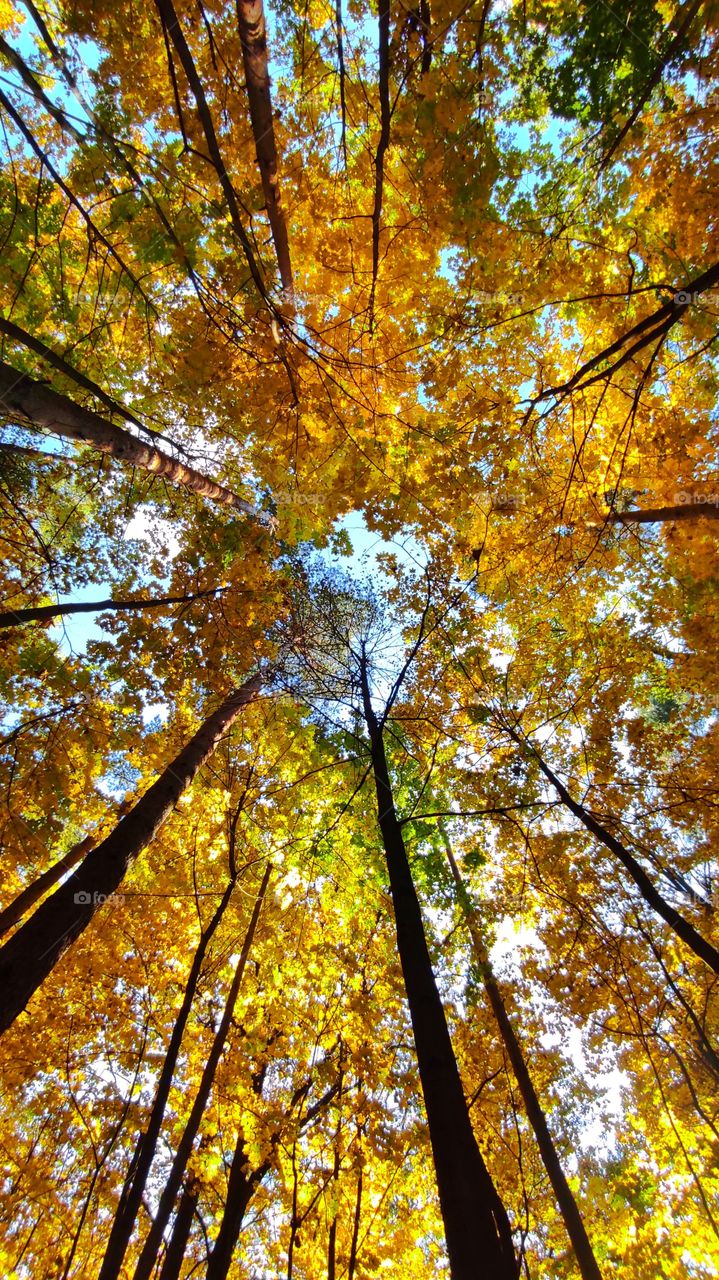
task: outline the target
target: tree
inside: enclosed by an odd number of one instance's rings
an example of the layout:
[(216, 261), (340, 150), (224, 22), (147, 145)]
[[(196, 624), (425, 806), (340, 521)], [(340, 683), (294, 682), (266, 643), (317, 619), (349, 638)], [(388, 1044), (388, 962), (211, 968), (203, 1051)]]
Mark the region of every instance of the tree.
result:
[(8, 1169), (0, 1213), (0, 1273), (73, 1276), (266, 1274), (291, 1280), (526, 1273), (537, 1279), (711, 1280), (719, 1266), (717, 897), (717, 300), (716, 221), (719, 24), (714, 6), (686, 0), (595, 6), (576, 0), (259, 3), (5, 1), (1, 6), (0, 439), (0, 792), (7, 1027), (0, 1043), (0, 1138)]
[(193, 595), (170, 597), (163, 597), (153, 600), (116, 600), (110, 599), (91, 602), (83, 602), (38, 606), (33, 608), (12, 610), (0, 614), (0, 627), (15, 626), (33, 621), (48, 622), (56, 617), (82, 613), (98, 612), (107, 609), (115, 611), (138, 610), (160, 608), (175, 604), (188, 603), (220, 592), (225, 588), (217, 588), (216, 591), (201, 592)]
[(411, 646), (380, 717), (375, 712), (371, 696), (369, 652), (381, 643), (378, 633), (379, 609), (372, 597), (353, 599), (351, 586), (336, 575), (323, 578), (309, 566), (300, 566), (299, 579), (312, 590), (312, 603), (298, 600), (289, 628), (290, 655), (298, 662), (302, 685), (328, 703), (357, 700), (356, 712), (364, 720), (369, 767), (376, 794), (377, 818), (389, 876), (399, 954), (409, 1008), (452, 1274), (462, 1278), (474, 1274), (478, 1252), (485, 1258), (488, 1276), (515, 1277), (517, 1269), (509, 1220), (477, 1145), (428, 949), (420, 907), (396, 811), (384, 743), (384, 725), (405, 674), (424, 638), (427, 614), (422, 614), (416, 639)]
[(470, 900), (448, 838), (446, 839), (446, 854), (465, 914), (477, 962), (481, 972), (486, 993), (500, 1033), (510, 1059), (520, 1092), (577, 1258), (583, 1280), (600, 1280), (601, 1274), (578, 1207), (564, 1172), (547, 1123), (546, 1117), (533, 1084), (527, 1062), (509, 1016), (483, 941), (481, 924)]
[(398, 946), (408, 998), (437, 1177), (452, 1274), (460, 1279), (474, 1274), (478, 1254), (484, 1259), (488, 1276), (511, 1277), (517, 1273), (509, 1221), (477, 1147), (426, 944), (420, 910), (394, 805), (381, 727), (372, 705), (365, 647), (359, 662), (363, 710), (370, 742), (372, 767), (377, 795), (377, 814), (387, 861), (394, 906)]
[(0, 368), (0, 401), (6, 414), (19, 414), (39, 426), (45, 427), (72, 440), (80, 441), (140, 468), (164, 476), (196, 493), (250, 514), (251, 506), (221, 485), (202, 475), (193, 468), (149, 445), (92, 411), (75, 404), (67, 397), (38, 382), (11, 366), (2, 364)]
[(157, 831), (184, 790), (190, 783), (244, 707), (257, 695), (262, 679), (256, 673), (230, 694), (216, 711), (211, 714), (185, 747), (107, 838), (88, 852), (77, 872), (44, 903), (0, 951), (0, 970), (3, 976), (5, 996), (0, 1030), (5, 1031), (25, 1008), (30, 997), (67, 949), (89, 924), (101, 904), (116, 891), (128, 869)]

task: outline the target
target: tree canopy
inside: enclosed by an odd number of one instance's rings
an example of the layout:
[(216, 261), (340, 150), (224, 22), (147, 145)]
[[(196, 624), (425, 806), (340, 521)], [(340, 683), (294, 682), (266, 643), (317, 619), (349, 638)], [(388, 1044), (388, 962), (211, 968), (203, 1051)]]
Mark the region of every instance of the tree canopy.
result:
[(719, 1267), (719, 1056), (717, 538), (719, 534), (719, 8), (710, 0), (416, 0), (123, 0), (0, 0), (0, 629), (2, 898), (0, 902), (1, 1274), (9, 1280), (404, 1280), (413, 1275), (461, 1280), (712, 1280)]

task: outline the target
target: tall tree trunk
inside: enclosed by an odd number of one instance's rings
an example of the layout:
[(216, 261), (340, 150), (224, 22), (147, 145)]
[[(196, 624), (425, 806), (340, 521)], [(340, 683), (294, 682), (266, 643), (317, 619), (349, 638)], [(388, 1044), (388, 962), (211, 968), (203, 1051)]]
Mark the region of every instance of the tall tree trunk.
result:
[(345, 173), (348, 167), (347, 142), (346, 78), (343, 33), (342, 0), (335, 0), (336, 41), (337, 47), (339, 82), (341, 126), (341, 135), (340, 144), (343, 156)]
[(374, 331), (374, 320), (375, 300), (380, 264), (380, 241), (384, 186), (384, 160), (390, 141), (391, 110), (390, 93), (390, 43), (391, 9), (390, 0), (378, 0), (378, 58), (379, 62), (378, 89), (380, 112), (380, 132), (374, 159), (375, 175), (374, 203), (372, 214), (372, 273), (368, 306), (368, 327), (371, 335)]
[[(61, 880), (66, 873), (79, 863), (88, 852), (96, 846), (100, 837), (99, 833), (95, 832), (87, 836), (72, 846), (67, 853), (29, 884), (0, 914), (0, 937), (4, 936), (51, 888)], [(114, 817), (116, 823), (131, 809), (131, 801), (127, 798), (119, 805)]]
[(65, 873), (77, 864), (96, 845), (96, 836), (88, 835), (72, 846), (70, 850), (17, 895), (0, 914), (0, 937), (5, 935), (35, 904), (45, 893), (61, 880)]
[(534, 1087), (524, 1055), (508, 1014), (483, 941), (481, 927), (476, 910), (472, 904), (447, 836), (443, 832), (446, 854), (457, 889), (486, 993), (511, 1063), (538, 1146), (572, 1245), (583, 1280), (603, 1280), (577, 1204), (567, 1181), (540, 1102)]
[(12, 627), (35, 621), (48, 622), (56, 617), (103, 611), (123, 612), (128, 611), (140, 611), (190, 602), (218, 594), (227, 588), (221, 587), (182, 596), (163, 597), (147, 600), (116, 600), (109, 598), (104, 600), (39, 606), (8, 611), (0, 613), (0, 628)]
[(229, 1177), (227, 1192), (220, 1229), (209, 1258), (205, 1280), (226, 1280), (247, 1207), (258, 1185), (270, 1167), (270, 1160), (265, 1160), (261, 1166), (253, 1170), (248, 1168), (248, 1158), (241, 1129), (237, 1141)]
[(106, 1250), (97, 1280), (117, 1280), (130, 1242), (155, 1153), (185, 1029), (196, 993), (205, 957), (211, 941), (222, 919), (236, 885), (236, 877), (232, 877), (208, 925), (202, 932), (189, 972), (181, 1006), (175, 1021), (157, 1086), (154, 1100), (146, 1129), (140, 1134), (126, 1177), (109, 1236)]
[(258, 672), (231, 694), (204, 723), (187, 745), (109, 835), (86, 856), (77, 873), (40, 906), (31, 917), (0, 950), (0, 989), (3, 995), (0, 1010), (0, 1034), (9, 1027), (70, 945), (87, 927), (102, 901), (113, 894), (137, 857), (150, 842), (185, 790), (243, 708), (256, 697), (262, 681)]
[(187, 465), (134, 436), (95, 412), (76, 404), (73, 400), (7, 364), (0, 362), (0, 408), (14, 416), (18, 414), (58, 436), (81, 442), (139, 469), (164, 477), (175, 484), (220, 504), (232, 507), (249, 516), (257, 515), (253, 507), (231, 491)]
[[(27, 347), (49, 363), (66, 377), (74, 381), (102, 402), (111, 413), (121, 417), (153, 437), (157, 437), (158, 433), (146, 427), (124, 406), (108, 395), (100, 386), (76, 369), (39, 339), (4, 317), (0, 317), (0, 332)], [(18, 69), (25, 67), (24, 63), (11, 51), (17, 61)], [(4, 41), (0, 41), (0, 47), (4, 52), (10, 49)]]
[(700, 934), (658, 891), (639, 863), (625, 846), (599, 823), (587, 809), (573, 798), (536, 749), (503, 721), (503, 728), (520, 748), (531, 752), (545, 777), (549, 780), (566, 806), (592, 834), (612, 852), (622, 864), (636, 884), (644, 901), (667, 923), (674, 932), (697, 956), (719, 975), (719, 951)]
[[(198, 116), (205, 138), (209, 160), (214, 168), (226, 202), (233, 230), (244, 251), (252, 277), (261, 297), (270, 305), (261, 264), (256, 260), (252, 243), (243, 226), (240, 215), (240, 203), (221, 152), (212, 116), (205, 92), (203, 83), (184, 35), (180, 20), (171, 0), (154, 0), (167, 39), (171, 41), (176, 51), (196, 106)], [(250, 219), (249, 211), (243, 206)], [(184, 131), (180, 117), (179, 123)]]
[[(336, 1270), (337, 1262), (336, 1253), (338, 1218), (338, 1209), (334, 1213), (330, 1224), (328, 1236), (327, 1271), (327, 1280), (336, 1280)], [(333, 1179), (336, 1192), (338, 1185), (341, 1165), (340, 1154), (340, 1145), (342, 1122), (342, 1111), (340, 1105), (338, 1109), (333, 1162)], [(341, 1099), (343, 1083), (343, 1047), (340, 1041), (340, 1063), (338, 1093)]]
[(268, 862), (259, 888), (239, 959), (228, 994), (220, 1024), (214, 1037), (191, 1110), (177, 1148), (169, 1174), (162, 1191), (157, 1211), (134, 1272), (134, 1280), (149, 1280), (155, 1265), (162, 1240), (178, 1194), (201, 1122), (209, 1100), (216, 1072), (227, 1038), (247, 961), (254, 938), (272, 867)]
[[(220, 1228), (208, 1261), (205, 1280), (225, 1280), (229, 1272), (247, 1208), (257, 1188), (274, 1163), (271, 1155), (254, 1169), (250, 1167), (243, 1130), (240, 1126), (234, 1151), (227, 1191)], [(324, 1108), (341, 1089), (342, 1072), (338, 1080), (309, 1110), (299, 1126), (298, 1132)], [(311, 1073), (306, 1083), (295, 1091), (288, 1113), (300, 1099), (306, 1096), (311, 1083)], [(253, 1089), (257, 1096), (261, 1095), (266, 1066), (261, 1072), (259, 1079), (253, 1079)], [(270, 1141), (271, 1151), (280, 1141), (283, 1132), (279, 1127), (272, 1135)]]
[(237, 0), (237, 14), (242, 50), (250, 117), (269, 221), (278, 262), (283, 289), (290, 294), (293, 286), (292, 271), (286, 223), (281, 203), (268, 65), (267, 35), (262, 0)]
[[(329, 1229), (328, 1238), (327, 1273), (327, 1280), (336, 1280), (336, 1243), (338, 1219), (338, 1214), (335, 1210)], [(339, 1153), (336, 1146), (335, 1150), (333, 1166), (333, 1177), (336, 1187), (339, 1179), (340, 1163)]]
[(361, 1162), (363, 1157), (361, 1146), (361, 1130), (359, 1137), (360, 1144), (359, 1155), (360, 1162), (358, 1170), (352, 1234), (348, 1264), (348, 1280), (354, 1280), (357, 1261), (362, 1207), (363, 1185), (363, 1167)]
[(366, 656), (363, 650), (360, 669), (364, 715), (370, 739), (371, 757), (377, 795), (378, 817), (389, 873), (399, 952), (412, 1024), (452, 1275), (453, 1280), (476, 1280), (480, 1264), (483, 1280), (516, 1280), (518, 1271), (507, 1214), (484, 1163), (475, 1137), (443, 1009), (431, 965), (420, 908), (395, 808), (383, 742), (383, 734), (371, 704)]
[(178, 1209), (158, 1280), (179, 1280), (198, 1199), (198, 1194), (193, 1186), (185, 1186), (179, 1204)]

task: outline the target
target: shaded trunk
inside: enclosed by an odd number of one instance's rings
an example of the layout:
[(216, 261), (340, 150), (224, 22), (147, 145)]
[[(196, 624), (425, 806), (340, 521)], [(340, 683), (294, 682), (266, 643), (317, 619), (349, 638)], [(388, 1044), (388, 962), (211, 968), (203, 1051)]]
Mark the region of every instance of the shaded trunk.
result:
[(175, 484), (222, 505), (229, 506), (251, 516), (256, 515), (251, 505), (226, 488), (192, 468), (145, 442), (93, 411), (76, 404), (73, 400), (5, 363), (0, 361), (0, 407), (12, 416), (19, 415), (59, 436), (84, 443), (136, 468), (161, 476)]
[(160, 1075), (150, 1116), (145, 1130), (139, 1137), (128, 1171), (110, 1232), (106, 1250), (97, 1280), (117, 1280), (130, 1242), (154, 1157), (185, 1030), (197, 990), (207, 949), (222, 919), (236, 884), (236, 877), (232, 877), (207, 927), (203, 930), (189, 972), (181, 1006), (175, 1021)]
[(158, 1280), (178, 1280), (183, 1263), (198, 1199), (197, 1191), (193, 1188), (186, 1186), (181, 1197), (167, 1249)]
[(626, 524), (671, 522), (679, 520), (690, 520), (702, 518), (713, 520), (719, 520), (719, 499), (716, 503), (708, 502), (689, 502), (681, 504), (621, 512), (611, 512), (606, 517), (608, 522)]
[(0, 988), (3, 994), (0, 1009), (0, 1033), (9, 1027), (70, 945), (87, 927), (101, 903), (113, 894), (137, 857), (150, 842), (185, 790), (243, 708), (256, 697), (262, 680), (259, 672), (233, 692), (205, 722), (182, 751), (114, 829), (109, 836), (87, 854), (76, 875), (62, 886), (36, 910), (32, 916), (0, 950)]
[(375, 155), (375, 180), (374, 203), (372, 214), (372, 274), (368, 307), (369, 333), (374, 332), (374, 313), (376, 289), (379, 271), (379, 258), (384, 179), (384, 159), (390, 140), (391, 110), (389, 76), (390, 50), (390, 29), (391, 21), (390, 0), (379, 0), (378, 17), (378, 46), (379, 66), (378, 87), (380, 110), (380, 134)]
[(265, 200), (283, 288), (286, 292), (291, 293), (293, 285), (291, 262), (286, 223), (281, 203), (268, 65), (267, 35), (262, 0), (237, 0), (237, 14), (242, 50), (250, 117)]
[[(153, 437), (159, 434), (148, 428), (123, 405), (116, 401), (97, 384), (67, 362), (62, 356), (55, 352), (39, 339), (6, 318), (0, 316), (0, 332), (31, 350), (49, 363), (65, 376), (81, 386), (102, 402), (111, 413), (121, 417)], [(0, 40), (0, 48), (5, 43)], [(20, 66), (25, 66), (20, 59)]]
[(546, 1120), (544, 1112), (534, 1087), (521, 1046), (516, 1036), (486, 951), (476, 910), (472, 905), (449, 842), (445, 835), (445, 849), (472, 941), (476, 959), (490, 1004), (513, 1069), (520, 1093), (575, 1254), (583, 1280), (603, 1280), (578, 1207), (566, 1178)]
[[(362, 1207), (363, 1185), (363, 1170), (361, 1162), (358, 1171), (352, 1235), (348, 1265), (348, 1280), (353, 1280), (356, 1270)], [(363, 1156), (360, 1150), (360, 1161)]]
[(205, 1280), (226, 1280), (247, 1208), (258, 1185), (270, 1167), (270, 1161), (266, 1160), (255, 1170), (247, 1170), (248, 1159), (243, 1134), (240, 1130), (232, 1162), (226, 1198), (219, 1232), (209, 1258)]
[(674, 932), (698, 957), (719, 975), (719, 951), (710, 943), (662, 896), (638, 862), (620, 841), (602, 826), (583, 805), (573, 799), (567, 789), (544, 761), (537, 751), (509, 726), (504, 724), (504, 729), (520, 748), (530, 750), (544, 775), (551, 783), (566, 806), (593, 835), (618, 858), (637, 886), (643, 899), (670, 927)]
[(149, 1280), (155, 1265), (164, 1234), (174, 1206), (212, 1089), (216, 1072), (227, 1038), (247, 961), (254, 937), (272, 868), (268, 862), (258, 891), (240, 956), (228, 994), (222, 1018), (215, 1034), (188, 1119), (179, 1142), (171, 1168), (161, 1194), (157, 1212), (140, 1255), (134, 1274), (134, 1280)]
[[(253, 1170), (250, 1166), (243, 1132), (240, 1125), (232, 1162), (220, 1229), (208, 1261), (205, 1280), (225, 1280), (229, 1272), (247, 1208), (259, 1184), (272, 1167), (274, 1150), (281, 1139), (282, 1132), (279, 1128), (271, 1135), (270, 1144), (272, 1154)], [(311, 1121), (332, 1099), (341, 1088), (341, 1072), (340, 1077), (307, 1113), (299, 1129)], [(253, 1090), (259, 1099), (262, 1091), (262, 1084), (268, 1064), (266, 1062), (258, 1076), (253, 1078)], [(311, 1075), (306, 1083), (295, 1091), (290, 1109), (307, 1094), (311, 1083)]]
[(190, 602), (222, 592), (226, 588), (217, 588), (182, 596), (164, 597), (148, 600), (114, 600), (110, 598), (97, 601), (48, 605), (8, 611), (0, 613), (0, 628), (12, 627), (35, 621), (51, 621), (54, 617), (102, 611), (122, 612), (127, 611), (141, 611)]
[[(336, 1251), (338, 1216), (339, 1212), (335, 1211), (329, 1228), (328, 1239), (327, 1270), (327, 1280), (336, 1280)], [(336, 1191), (338, 1184), (341, 1164), (339, 1150), (339, 1146), (341, 1131), (341, 1111), (339, 1111), (335, 1137), (335, 1147), (333, 1161), (333, 1178)], [(341, 1095), (342, 1087), (342, 1071), (340, 1066), (339, 1092)]]
[(96, 845), (96, 837), (89, 835), (72, 846), (70, 850), (22, 891), (0, 914), (0, 936), (4, 936), (35, 904), (50, 889)]
[(337, 47), (340, 99), (341, 129), (341, 136), (340, 143), (344, 161), (345, 172), (348, 166), (347, 143), (346, 77), (343, 34), (342, 0), (335, 0), (336, 41)]
[(516, 1280), (518, 1271), (507, 1214), (484, 1163), (475, 1137), (443, 1008), (432, 969), (420, 909), (395, 808), (381, 729), (371, 705), (365, 653), (360, 664), (364, 715), (369, 734), (380, 827), (389, 874), (399, 952), (410, 1013), (453, 1280), (476, 1280), (480, 1258), (483, 1280)]

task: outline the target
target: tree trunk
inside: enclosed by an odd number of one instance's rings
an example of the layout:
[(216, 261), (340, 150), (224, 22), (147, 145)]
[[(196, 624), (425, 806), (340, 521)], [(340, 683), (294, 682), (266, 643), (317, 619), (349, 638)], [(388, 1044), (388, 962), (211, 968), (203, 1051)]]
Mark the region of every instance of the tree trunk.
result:
[(701, 518), (713, 520), (719, 520), (719, 497), (716, 503), (703, 501), (699, 502), (688, 501), (681, 504), (621, 512), (614, 511), (608, 514), (607, 522), (617, 524), (630, 524), (671, 522), (681, 520), (693, 520)]
[(4, 936), (36, 903), (50, 889), (96, 845), (96, 837), (89, 835), (72, 846), (70, 850), (22, 891), (0, 914), (0, 937)]
[(262, 0), (237, 0), (237, 14), (242, 50), (250, 117), (265, 200), (283, 288), (286, 292), (291, 293), (293, 285), (292, 271), (286, 223), (280, 197), (277, 156), (270, 89), (266, 27)]
[(227, 998), (221, 1022), (214, 1037), (191, 1110), (160, 1198), (157, 1212), (139, 1258), (134, 1274), (134, 1280), (149, 1280), (155, 1265), (160, 1246), (180, 1187), (185, 1176), (187, 1165), (211, 1092), (218, 1064), (226, 1042), (247, 961), (254, 937), (272, 868), (268, 862), (257, 895), (241, 953)]
[(255, 698), (262, 681), (258, 672), (231, 694), (220, 707), (208, 718), (186, 746), (105, 840), (89, 852), (75, 876), (63, 885), (35, 911), (33, 915), (0, 950), (0, 988), (3, 994), (0, 1009), (0, 1034), (9, 1027), (70, 945), (90, 923), (101, 902), (112, 895), (139, 854), (150, 842), (185, 790), (243, 708)]
[(456, 886), (489, 1002), (510, 1060), (538, 1146), (572, 1245), (583, 1280), (603, 1280), (578, 1207), (566, 1178), (540, 1102), (535, 1090), (521, 1046), (516, 1036), (486, 951), (476, 910), (472, 904), (446, 834), (444, 838), (447, 857)]
[(139, 1137), (126, 1177), (109, 1236), (106, 1250), (97, 1280), (117, 1280), (132, 1235), (156, 1149), (183, 1037), (197, 989), (207, 949), (222, 919), (236, 884), (236, 877), (232, 877), (208, 925), (202, 932), (189, 972), (181, 1006), (175, 1021), (158, 1082), (154, 1100), (146, 1129)]
[(391, 17), (390, 0), (379, 0), (378, 11), (378, 58), (379, 62), (378, 89), (380, 108), (380, 132), (374, 159), (375, 179), (374, 204), (372, 214), (372, 272), (368, 305), (368, 327), (371, 335), (374, 331), (374, 308), (380, 261), (380, 241), (384, 183), (384, 160), (390, 141), (391, 109), (389, 71), (390, 56), (389, 52)]
[(59, 436), (84, 443), (136, 468), (164, 477), (177, 485), (220, 504), (232, 507), (249, 516), (256, 515), (253, 507), (234, 493), (190, 467), (131, 434), (95, 412), (76, 404), (73, 400), (5, 363), (0, 361), (0, 406), (12, 416), (19, 415)]
[(520, 748), (530, 750), (544, 775), (551, 783), (566, 806), (593, 835), (618, 858), (636, 884), (644, 901), (658, 914), (694, 953), (719, 975), (719, 951), (700, 934), (659, 892), (641, 866), (625, 846), (599, 823), (585, 807), (573, 799), (569, 792), (534, 748), (509, 726), (504, 724), (504, 729)]
[(352, 1234), (348, 1267), (348, 1280), (354, 1280), (358, 1254), (359, 1234), (361, 1219), (363, 1187), (363, 1168), (361, 1162), (363, 1154), (360, 1147), (359, 1157), (360, 1161), (358, 1172)]
[[(114, 400), (97, 384), (72, 366), (61, 356), (40, 340), (4, 317), (0, 317), (0, 332), (28, 348), (48, 362), (66, 377), (74, 381), (102, 402), (111, 413), (120, 416), (126, 421), (131, 423), (153, 437), (159, 434), (147, 428), (123, 405)], [(2, 40), (3, 51), (10, 48)], [(22, 60), (18, 59), (19, 66), (24, 67)]]
[(477, 1280), (479, 1266), (483, 1280), (516, 1280), (518, 1272), (508, 1217), (477, 1146), (442, 1005), (431, 966), (420, 909), (395, 808), (384, 748), (382, 731), (371, 705), (366, 656), (363, 651), (360, 670), (365, 721), (369, 734), (380, 827), (390, 879), (398, 947), (413, 1030), (450, 1263), (452, 1280)]
[(262, 1178), (271, 1166), (267, 1159), (256, 1170), (247, 1170), (247, 1156), (242, 1131), (239, 1132), (229, 1177), (227, 1192), (220, 1229), (209, 1258), (205, 1280), (225, 1280), (228, 1274), (246, 1210), (254, 1193)]
[(160, 597), (149, 600), (114, 600), (110, 598), (98, 601), (48, 605), (8, 611), (0, 613), (0, 628), (12, 627), (35, 621), (51, 621), (54, 617), (103, 611), (140, 611), (190, 602), (217, 594), (227, 588), (217, 588), (196, 593), (173, 597)]
[(198, 1199), (197, 1191), (186, 1186), (183, 1191), (180, 1201), (160, 1273), (159, 1280), (178, 1280), (183, 1263)]
[(251, 274), (260, 295), (271, 308), (261, 267), (254, 254), (252, 243), (242, 224), (238, 197), (231, 180), (219, 144), (203, 83), (184, 35), (180, 21), (171, 0), (154, 0), (167, 39), (172, 41), (181, 64), (197, 109), (197, 113), (205, 138), (209, 160), (214, 168), (226, 202), (233, 230), (243, 248)]

